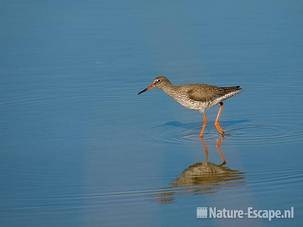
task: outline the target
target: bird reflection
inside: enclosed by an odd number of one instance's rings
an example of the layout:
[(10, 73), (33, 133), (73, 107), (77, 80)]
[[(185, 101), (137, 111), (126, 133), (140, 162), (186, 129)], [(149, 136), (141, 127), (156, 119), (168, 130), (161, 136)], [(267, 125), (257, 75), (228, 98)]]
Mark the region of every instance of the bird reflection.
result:
[(207, 142), (202, 138), (201, 139), (202, 149), (204, 152), (205, 157), (204, 161), (195, 163), (189, 166), (177, 177), (175, 181), (170, 184), (170, 187), (164, 190), (160, 193), (156, 195), (158, 201), (162, 203), (169, 203), (174, 201), (174, 194), (181, 192), (188, 192), (198, 194), (213, 193), (221, 188), (227, 187), (236, 187), (243, 183), (244, 178), (243, 173), (237, 170), (231, 169), (226, 166), (227, 164), (222, 147), (224, 137), (220, 135), (216, 142), (216, 149), (221, 160), (221, 163), (217, 164), (209, 162), (208, 159), (208, 154), (209, 150)]

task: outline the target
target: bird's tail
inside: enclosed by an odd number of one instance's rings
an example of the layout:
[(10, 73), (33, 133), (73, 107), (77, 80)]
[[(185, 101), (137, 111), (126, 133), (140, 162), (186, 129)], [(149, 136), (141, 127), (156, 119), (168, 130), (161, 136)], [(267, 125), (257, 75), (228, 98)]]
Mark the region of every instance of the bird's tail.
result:
[(218, 101), (222, 101), (236, 95), (240, 92), (241, 88), (240, 86), (234, 86), (230, 87), (221, 87), (223, 95), (219, 98), (221, 99), (218, 99)]
[(224, 91), (226, 94), (231, 93), (238, 91), (242, 90), (241, 89), (241, 87), (239, 86), (234, 86), (230, 87), (222, 87)]

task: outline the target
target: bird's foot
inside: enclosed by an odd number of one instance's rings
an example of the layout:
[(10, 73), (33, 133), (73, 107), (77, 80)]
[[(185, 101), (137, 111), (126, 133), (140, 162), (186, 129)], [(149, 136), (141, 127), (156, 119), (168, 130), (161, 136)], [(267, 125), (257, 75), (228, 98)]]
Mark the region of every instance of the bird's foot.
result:
[(219, 134), (223, 137), (224, 137), (225, 133), (225, 131), (223, 130), (217, 130)]
[(226, 135), (225, 134), (225, 131), (223, 129), (220, 125), (219, 122), (215, 122), (215, 126), (218, 133), (222, 136)]

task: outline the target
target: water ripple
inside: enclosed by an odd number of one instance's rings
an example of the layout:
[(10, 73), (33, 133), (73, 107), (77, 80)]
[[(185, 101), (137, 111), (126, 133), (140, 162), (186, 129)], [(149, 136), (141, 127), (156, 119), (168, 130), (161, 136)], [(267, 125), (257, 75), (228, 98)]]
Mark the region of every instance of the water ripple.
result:
[[(247, 120), (243, 120), (241, 121), (224, 121), (221, 123), (223, 127), (226, 131), (226, 138), (230, 138), (229, 143), (234, 144), (269, 144), (292, 143), (302, 141), (303, 133), (303, 124), (299, 124), (293, 125), (285, 123), (278, 124), (262, 124), (251, 122)], [(152, 139), (158, 141), (160, 142), (175, 144), (180, 143), (197, 141), (199, 138), (198, 136), (200, 128), (196, 127), (201, 123), (190, 123), (172, 122), (168, 122), (154, 128), (154, 130), (158, 130), (158, 133), (154, 134), (158, 136)], [(216, 137), (217, 133), (211, 121), (206, 131), (205, 135), (206, 139)]]

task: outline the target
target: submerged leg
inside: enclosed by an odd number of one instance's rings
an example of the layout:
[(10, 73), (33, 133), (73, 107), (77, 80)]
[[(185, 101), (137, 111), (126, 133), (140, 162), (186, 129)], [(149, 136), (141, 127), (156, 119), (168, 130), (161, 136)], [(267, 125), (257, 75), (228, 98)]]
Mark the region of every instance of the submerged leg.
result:
[(219, 103), (220, 107), (215, 121), (215, 126), (217, 130), (220, 135), (224, 136), (224, 131), (220, 125), (219, 120), (220, 117), (222, 112), (223, 112), (224, 107), (223, 102), (221, 102)]
[(199, 133), (200, 138), (202, 138), (206, 127), (207, 123), (206, 111), (204, 111), (203, 118), (203, 125), (201, 129), (200, 134)]

